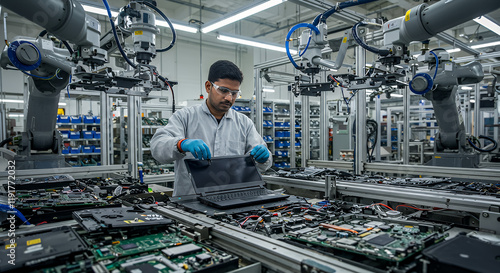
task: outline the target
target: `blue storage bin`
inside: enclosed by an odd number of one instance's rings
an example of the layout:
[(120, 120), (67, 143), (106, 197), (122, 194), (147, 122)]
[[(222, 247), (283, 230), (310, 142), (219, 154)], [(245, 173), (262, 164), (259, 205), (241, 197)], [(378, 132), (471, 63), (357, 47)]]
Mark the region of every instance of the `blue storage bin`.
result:
[(295, 137), (301, 137), (301, 131), (299, 131), (299, 132), (295, 134)]
[(66, 139), (70, 138), (70, 131), (60, 131), (62, 135), (62, 137)]
[(71, 123), (82, 123), (82, 117), (78, 115), (74, 115), (76, 116), (71, 116), (70, 121), (71, 119)]
[(81, 135), (83, 139), (90, 139), (94, 138), (93, 131), (82, 131)]
[(80, 153), (81, 149), (81, 147), (79, 146), (77, 147), (69, 147), (70, 149), (70, 153), (72, 154), (76, 154)]
[(284, 131), (284, 137), (290, 137), (291, 135), (290, 131)]
[(93, 133), (93, 138), (100, 139), (101, 137), (101, 132), (96, 131), (92, 131)]
[(290, 147), (290, 141), (286, 141), (285, 143), (284, 141), (284, 147)]
[(242, 111), (250, 112), (251, 112), (251, 111), (250, 107), (244, 107), (244, 110)]
[(69, 154), (70, 153), (70, 149), (66, 148), (63, 148), (62, 150), (62, 154)]
[(276, 141), (275, 143), (275, 147), (278, 148), (283, 148), (284, 146), (284, 142), (282, 141)]
[(100, 146), (96, 146), (94, 149), (94, 153), (101, 153), (101, 147)]
[(93, 145), (85, 145), (83, 146), (82, 147), (82, 151), (80, 152), (85, 153), (93, 153), (94, 151), (95, 146)]
[(91, 123), (90, 124), (94, 123), (94, 116), (86, 115), (84, 116), (83, 117), (83, 123), (87, 124)]
[(290, 127), (290, 122), (283, 122), (283, 127)]
[(94, 123), (99, 124), (100, 124), (100, 116), (94, 116)]
[(69, 138), (72, 139), (79, 139), (81, 138), (80, 131), (70, 131)]
[(57, 122), (62, 123), (70, 123), (71, 121), (69, 116), (64, 115), (60, 115), (59, 117), (58, 115), (58, 119)]
[(284, 137), (284, 133), (286, 132), (283, 131), (276, 131), (275, 133), (275, 137)]

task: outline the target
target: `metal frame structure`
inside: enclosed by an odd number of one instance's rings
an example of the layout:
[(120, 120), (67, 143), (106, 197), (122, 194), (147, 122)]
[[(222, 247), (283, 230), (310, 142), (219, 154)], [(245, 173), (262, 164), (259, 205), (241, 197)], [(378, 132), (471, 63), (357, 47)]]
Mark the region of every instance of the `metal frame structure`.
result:
[[(372, 272), (356, 266), (348, 264), (333, 257), (327, 256), (304, 248), (291, 245), (287, 243), (245, 230), (238, 227), (209, 218), (201, 214), (194, 214), (169, 206), (164, 207), (160, 207), (153, 209), (158, 213), (170, 218), (176, 220), (189, 227), (200, 230), (209, 230), (211, 241), (215, 244), (230, 252), (253, 261), (260, 261), (265, 267), (277, 272), (368, 272)], [(310, 264), (318, 264), (329, 271), (313, 271)]]
[[(351, 196), (369, 198), (376, 200), (384, 200), (428, 206), (471, 212), (480, 213), (484, 211), (488, 211), (491, 206), (500, 206), (500, 200), (495, 197), (476, 194), (472, 195), (467, 195), (435, 190), (407, 187), (402, 187), (387, 185), (371, 184), (358, 182), (342, 181), (336, 180), (336, 191), (347, 196)], [(293, 179), (281, 177), (269, 176), (265, 176), (264, 179), (267, 183), (281, 186), (298, 188), (321, 192), (325, 192), (325, 181), (316, 181)]]

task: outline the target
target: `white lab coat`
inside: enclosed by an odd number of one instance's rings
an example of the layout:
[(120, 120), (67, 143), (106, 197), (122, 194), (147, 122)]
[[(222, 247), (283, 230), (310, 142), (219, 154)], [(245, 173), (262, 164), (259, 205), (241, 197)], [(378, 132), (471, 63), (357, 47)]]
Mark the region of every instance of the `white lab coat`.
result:
[[(158, 129), (151, 140), (151, 150), (153, 157), (161, 163), (170, 163), (175, 161), (174, 169), (175, 173), (174, 191), (172, 196), (181, 196), (193, 194), (195, 193), (184, 162), (184, 158), (195, 158), (191, 153), (179, 153), (177, 146), (178, 141), (185, 138), (192, 139), (201, 139), (207, 144), (211, 152), (211, 157), (234, 155), (243, 155), (250, 152), (254, 147), (260, 144), (266, 145), (262, 137), (258, 134), (252, 121), (246, 116), (231, 109), (225, 114), (218, 125), (216, 118), (211, 114), (205, 101), (200, 105), (184, 108), (174, 113), (165, 127)], [(270, 157), (265, 163), (256, 163), (260, 172), (264, 171), (270, 167), (272, 162), (272, 156), (269, 151)]]

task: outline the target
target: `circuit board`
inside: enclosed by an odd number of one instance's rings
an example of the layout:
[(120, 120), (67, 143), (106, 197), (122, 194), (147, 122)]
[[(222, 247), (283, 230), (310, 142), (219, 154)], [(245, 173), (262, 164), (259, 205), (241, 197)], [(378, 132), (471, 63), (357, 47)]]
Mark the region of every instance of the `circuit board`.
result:
[(406, 225), (400, 221), (393, 221), (386, 219), (381, 220), (375, 219), (367, 219), (358, 215), (347, 215), (335, 220), (324, 223), (320, 223), (318, 227), (306, 227), (301, 229), (288, 232), (285, 236), (292, 240), (310, 244), (354, 253), (367, 256), (371, 258), (384, 260), (394, 262), (400, 262), (418, 253), (425, 248), (438, 242), (445, 239), (448, 233), (443, 233), (439, 228), (429, 224), (415, 225)]
[[(177, 233), (160, 233), (158, 234), (149, 235), (121, 241), (114, 241), (111, 245), (103, 246), (99, 246), (97, 243), (92, 245), (91, 251), (96, 259), (98, 261), (134, 255), (145, 252), (147, 252), (188, 243), (192, 241), (187, 237), (181, 236)], [(87, 243), (96, 243), (92, 240), (87, 240)]]
[(173, 233), (161, 233), (149, 235), (118, 241), (114, 241), (110, 244), (106, 245), (98, 242), (95, 238), (87, 238), (86, 240), (91, 246), (90, 250), (99, 267), (110, 272), (134, 272), (134, 270), (141, 270), (146, 273), (148, 269), (157, 270), (154, 272), (204, 272), (216, 272), (216, 269), (221, 268), (225, 270), (232, 269), (236, 269), (238, 265), (238, 258), (216, 249), (201, 244), (195, 243), (189, 238), (178, 232)]

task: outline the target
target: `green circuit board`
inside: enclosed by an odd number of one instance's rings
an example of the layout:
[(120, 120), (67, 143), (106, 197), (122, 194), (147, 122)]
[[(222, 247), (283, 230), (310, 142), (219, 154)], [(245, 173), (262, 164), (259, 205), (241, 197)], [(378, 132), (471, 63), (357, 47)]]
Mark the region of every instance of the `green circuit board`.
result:
[(394, 262), (401, 262), (419, 252), (425, 248), (442, 240), (449, 235), (436, 228), (428, 225), (417, 226), (415, 225), (407, 225), (386, 220), (358, 219), (349, 219), (347, 220), (336, 220), (321, 224), (317, 227), (308, 227), (298, 230), (288, 232), (286, 236), (289, 239), (305, 243), (363, 255), (371, 258)]
[(91, 251), (96, 259), (98, 261), (139, 254), (140, 253), (148, 252), (156, 250), (183, 244), (190, 243), (192, 240), (187, 237), (179, 235), (179, 233), (159, 233), (157, 234), (150, 235), (129, 239), (127, 240), (115, 241), (110, 245), (104, 246), (100, 246), (96, 244), (92, 245)]

